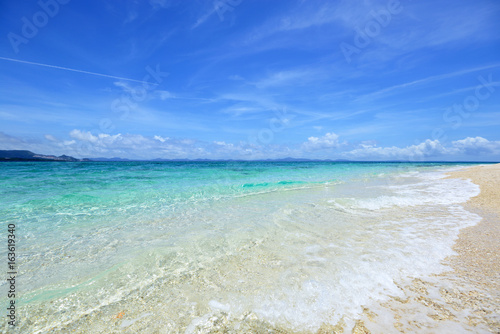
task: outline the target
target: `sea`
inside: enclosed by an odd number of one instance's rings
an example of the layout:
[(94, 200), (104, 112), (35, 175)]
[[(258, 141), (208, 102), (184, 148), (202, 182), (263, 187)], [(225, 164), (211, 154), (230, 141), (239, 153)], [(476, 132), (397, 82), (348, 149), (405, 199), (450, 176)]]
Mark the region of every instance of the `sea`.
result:
[[(7, 238), (9, 228), (15, 227), (15, 298), (8, 297), (9, 280), (0, 281), (2, 313), (1, 332), (37, 333), (58, 332), (105, 333), (244, 333), (314, 333), (323, 328), (341, 323), (350, 329), (364, 309), (400, 294), (400, 283), (408, 279), (423, 278), (448, 270), (442, 260), (454, 254), (452, 246), (462, 228), (477, 224), (482, 218), (462, 207), (466, 201), (480, 192), (480, 188), (469, 180), (446, 178), (446, 173), (474, 165), (461, 163), (319, 162), (310, 161), (292, 162), (248, 161), (170, 162), (9, 162), (0, 164), (0, 219), (2, 223), (0, 258), (5, 276), (9, 272)], [(7, 324), (8, 307), (14, 298), (16, 327)]]

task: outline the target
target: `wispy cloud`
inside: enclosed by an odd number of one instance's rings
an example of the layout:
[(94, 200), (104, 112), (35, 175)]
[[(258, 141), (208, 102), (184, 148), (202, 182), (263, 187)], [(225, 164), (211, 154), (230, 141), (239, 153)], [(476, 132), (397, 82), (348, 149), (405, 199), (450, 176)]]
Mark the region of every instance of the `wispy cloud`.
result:
[(437, 75), (431, 76), (421, 79), (416, 80), (409, 82), (388, 87), (371, 93), (360, 96), (358, 99), (375, 99), (381, 97), (386, 96), (398, 91), (403, 90), (406, 88), (415, 86), (422, 85), (432, 82), (456, 77), (471, 73), (494, 68), (500, 67), (500, 64), (493, 64), (490, 65), (478, 67)]
[[(473, 145), (487, 147), (481, 140), (450, 144), (455, 141), (479, 137), (498, 142), (499, 70), (498, 53), (500, 4), (490, 0), (400, 1), (401, 10), (384, 25), (376, 15), (388, 10), (389, 0), (350, 1), (342, 0), (241, 1), (227, 1), (234, 9), (226, 12), (228, 20), (221, 20), (213, 2), (192, 2), (173, 0), (134, 1), (120, 3), (89, 1), (77, 11), (63, 11), (41, 32), (29, 38), (19, 59), (10, 55), (8, 44), (0, 63), (0, 102), (0, 130), (19, 139), (18, 146), (71, 154), (73, 145), (83, 144), (96, 149), (93, 153), (119, 154), (125, 157), (144, 156), (131, 145), (140, 139), (151, 156), (171, 152), (173, 156), (189, 155), (210, 157), (228, 155), (265, 158), (290, 155), (314, 157), (345, 158), (349, 155), (362, 157), (394, 157), (412, 153), (429, 158), (433, 154), (472, 157)], [(482, 86), (480, 105), (463, 118), (459, 128), (453, 128), (444, 116), (445, 108), (458, 104), (473, 103), (479, 75), (492, 84)], [(339, 46), (342, 42), (352, 43), (360, 32), (370, 38), (352, 63), (347, 63)], [(6, 8), (27, 17), (33, 7), (25, 2), (11, 2)], [(11, 31), (24, 38), (20, 20), (3, 21), (6, 32)], [(445, 138), (439, 143), (445, 150), (441, 152), (431, 133), (436, 129), (443, 129)], [(168, 73), (160, 85), (152, 86), (153, 78)], [(111, 15), (95, 16), (90, 23), (87, 18), (101, 10)], [(252, 139), (271, 133), (264, 143)], [(81, 132), (78, 138), (68, 135), (75, 128)], [(366, 26), (377, 28), (381, 29), (366, 35)], [(3, 136), (5, 144), (16, 140)], [(152, 83), (142, 82), (148, 76)], [(89, 29), (76, 29), (87, 24)], [(117, 99), (121, 108), (115, 108)]]
[(216, 2), (214, 2), (214, 6), (212, 6), (212, 8), (206, 12), (196, 20), (196, 22), (191, 27), (191, 29), (195, 29), (202, 25), (203, 24), (213, 15), (217, 12), (215, 5)]
[(327, 3), (322, 4), (305, 2), (301, 2), (296, 5), (294, 5), (284, 13), (275, 16), (263, 23), (259, 26), (248, 33), (242, 40), (244, 44), (253, 44), (258, 42), (267, 37), (282, 33), (286, 33), (309, 28), (333, 22), (337, 19), (337, 11), (335, 4)]
[(274, 87), (278, 87), (287, 85), (291, 85), (298, 86), (305, 85), (311, 81), (318, 81), (319, 78), (322, 77), (322, 73), (316, 70), (304, 69), (294, 69), (290, 70), (285, 70), (276, 72), (254, 83), (255, 86), (260, 89), (264, 89)]
[(104, 74), (76, 69), (59, 66), (52, 65), (34, 62), (27, 61), (16, 59), (8, 58), (4, 57), (0, 57), (0, 59), (7, 61), (16, 62), (31, 65), (39, 66), (56, 69), (68, 71), (97, 76), (115, 79), (118, 79), (127, 81), (131, 81), (140, 83), (151, 84), (146, 82), (139, 80), (121, 77)]
[(155, 8), (169, 8), (172, 4), (172, 0), (149, 0), (150, 5), (154, 7)]

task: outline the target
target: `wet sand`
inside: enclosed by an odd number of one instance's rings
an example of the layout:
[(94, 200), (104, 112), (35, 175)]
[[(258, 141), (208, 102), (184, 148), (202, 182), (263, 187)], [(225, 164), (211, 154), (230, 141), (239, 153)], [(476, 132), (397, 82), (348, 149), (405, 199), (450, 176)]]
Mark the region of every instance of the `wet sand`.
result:
[[(451, 173), (449, 177), (468, 179), (480, 186), (481, 193), (467, 202), (465, 207), (470, 211), (477, 213), (483, 218), (480, 223), (475, 226), (463, 229), (453, 249), (459, 254), (449, 259), (451, 265), (462, 280), (485, 292), (487, 298), (477, 301), (478, 307), (485, 306), (476, 313), (483, 315), (482, 319), (488, 324), (488, 329), (494, 333), (500, 333), (500, 164), (471, 167), (463, 171)], [(488, 316), (488, 309), (494, 313)]]
[(481, 193), (463, 205), (468, 211), (478, 214), (482, 219), (477, 225), (462, 229), (453, 248), (457, 254), (445, 259), (443, 264), (449, 267), (449, 271), (423, 279), (416, 279), (398, 284), (403, 296), (394, 296), (388, 301), (367, 307), (362, 317), (356, 321), (356, 326), (349, 328), (330, 328), (329, 333), (491, 333), (500, 333), (500, 164), (470, 167), (462, 171), (450, 173), (448, 177), (468, 179), (480, 186)]
[(479, 214), (483, 219), (478, 225), (462, 230), (459, 239), (456, 243), (455, 248), (459, 255), (454, 261), (463, 266), (465, 270), (464, 274), (486, 286), (495, 289), (499, 294), (500, 288), (500, 164), (490, 165), (473, 167), (463, 171), (453, 173), (449, 176), (453, 177), (469, 179), (480, 186), (481, 193), (468, 202), (466, 208)]

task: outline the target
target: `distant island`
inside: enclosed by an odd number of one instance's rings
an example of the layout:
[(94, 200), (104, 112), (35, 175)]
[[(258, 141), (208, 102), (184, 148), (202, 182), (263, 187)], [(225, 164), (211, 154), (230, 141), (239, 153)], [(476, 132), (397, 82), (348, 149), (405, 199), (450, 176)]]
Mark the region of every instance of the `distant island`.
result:
[[(225, 161), (243, 161), (245, 160), (222, 159), (167, 159), (159, 158), (148, 160), (133, 160), (119, 157), (109, 158), (102, 157), (78, 159), (70, 156), (64, 155), (59, 156), (39, 154), (26, 150), (0, 150), (0, 162), (5, 161), (52, 161), (75, 162), (89, 161), (100, 162), (125, 162), (140, 161), (163, 162), (181, 162), (185, 161), (196, 162)], [(264, 159), (258, 161), (275, 162), (289, 162), (312, 161), (324, 161), (345, 162), (349, 162), (349, 160), (338, 159), (336, 160), (325, 160), (307, 159), (286, 157), (288, 158), (274, 159)]]
[[(324, 162), (347, 163), (355, 162), (356, 163), (441, 163), (469, 163), (476, 164), (480, 162), (460, 161), (422, 161), (398, 160), (372, 161), (366, 161), (339, 159), (318, 159), (296, 158), (291, 157), (272, 159), (243, 160), (233, 159), (203, 159), (199, 158), (195, 159), (179, 158), (170, 159), (160, 158), (139, 160), (141, 159), (130, 159), (118, 157), (108, 158), (102, 157), (78, 159), (70, 156), (64, 155), (59, 156), (39, 154), (26, 150), (0, 150), (0, 162), (19, 161), (49, 161), (72, 162), (136, 162), (140, 161), (145, 162), (240, 162), (244, 161), (277, 162)], [(482, 163), (495, 163), (493, 162), (481, 162)]]
[(27, 150), (0, 150), (0, 161), (55, 161), (72, 162), (87, 161), (91, 161), (88, 159), (78, 159), (70, 156), (64, 155), (59, 156), (37, 154)]

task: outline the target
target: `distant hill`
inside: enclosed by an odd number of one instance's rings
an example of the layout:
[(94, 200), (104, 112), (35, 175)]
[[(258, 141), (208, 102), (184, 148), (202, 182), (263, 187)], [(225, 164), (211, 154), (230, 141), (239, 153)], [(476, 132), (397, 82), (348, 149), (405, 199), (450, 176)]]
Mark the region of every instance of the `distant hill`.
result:
[(242, 162), (246, 161), (263, 162), (352, 162), (351, 160), (339, 159), (334, 160), (328, 159), (316, 159), (296, 158), (286, 157), (288, 158), (274, 159), (248, 160), (238, 159), (208, 159), (204, 158), (190, 159), (185, 158), (169, 159), (162, 158), (148, 159), (138, 160), (122, 158), (117, 157), (111, 158), (98, 157), (100, 158), (89, 158), (90, 161), (108, 162), (119, 161), (127, 161), (134, 162), (132, 161), (155, 162)]
[(0, 150), (0, 161), (58, 161), (71, 162), (86, 161), (90, 161), (87, 159), (77, 159), (70, 156), (62, 155), (58, 157), (53, 155), (47, 155), (37, 154), (30, 151), (24, 150)]
[(90, 161), (105, 162), (123, 161), (134, 161), (129, 159), (116, 157), (110, 158), (99, 157), (97, 158), (93, 158), (89, 159)]
[[(416, 163), (416, 162), (400, 160), (372, 161), (361, 161), (341, 159), (318, 159), (296, 158), (289, 157), (276, 159), (244, 160), (236, 159), (189, 159), (170, 159), (160, 158), (144, 160), (130, 159), (117, 157), (109, 158), (102, 157), (79, 159), (65, 155), (58, 156), (38, 154), (27, 150), (0, 150), (0, 162), (11, 161), (51, 161), (74, 162), (90, 161), (99, 162), (132, 162), (136, 161), (151, 162), (237, 162), (241, 161), (268, 162), (321, 162), (344, 163), (349, 163), (353, 162), (358, 163)], [(422, 161), (420, 162), (423, 166), (428, 163), (477, 163), (479, 162), (457, 161)], [(494, 163), (492, 162), (480, 162), (483, 163)]]

